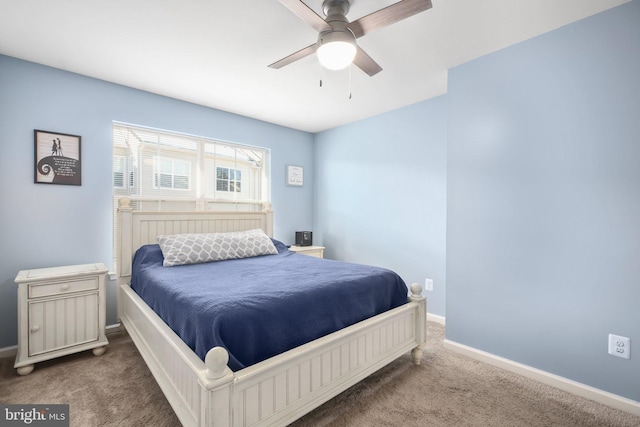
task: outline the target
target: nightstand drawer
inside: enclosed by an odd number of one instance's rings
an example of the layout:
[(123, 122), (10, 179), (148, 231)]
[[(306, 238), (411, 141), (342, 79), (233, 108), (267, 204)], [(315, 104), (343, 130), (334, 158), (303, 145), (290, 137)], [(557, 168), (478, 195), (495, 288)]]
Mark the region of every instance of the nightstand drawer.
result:
[(98, 289), (99, 281), (98, 277), (92, 277), (87, 279), (71, 280), (42, 284), (32, 284), (28, 285), (28, 297), (33, 298), (62, 295), (68, 293)]
[(319, 258), (323, 258), (324, 248), (323, 246), (289, 246), (289, 250), (297, 253), (305, 255)]

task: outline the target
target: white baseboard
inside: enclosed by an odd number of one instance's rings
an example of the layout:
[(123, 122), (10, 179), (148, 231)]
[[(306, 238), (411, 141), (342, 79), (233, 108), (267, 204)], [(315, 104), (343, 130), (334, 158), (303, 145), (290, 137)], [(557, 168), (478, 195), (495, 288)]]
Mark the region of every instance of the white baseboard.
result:
[(427, 313), (427, 321), (431, 321), (444, 325), (446, 324), (445, 320), (447, 319), (443, 316)]
[(442, 345), (446, 348), (472, 358), (509, 371), (540, 382), (562, 390), (635, 415), (640, 416), (640, 402), (635, 401), (609, 392), (586, 385), (548, 372), (541, 370), (461, 344), (445, 339)]
[(7, 347), (3, 348), (0, 348), (0, 358), (10, 357), (14, 357), (18, 354), (17, 353), (18, 346), (16, 345)]
[(120, 332), (121, 330), (120, 328), (121, 324), (119, 323), (115, 323), (117, 324), (107, 325), (105, 328), (105, 334), (108, 335), (114, 333)]

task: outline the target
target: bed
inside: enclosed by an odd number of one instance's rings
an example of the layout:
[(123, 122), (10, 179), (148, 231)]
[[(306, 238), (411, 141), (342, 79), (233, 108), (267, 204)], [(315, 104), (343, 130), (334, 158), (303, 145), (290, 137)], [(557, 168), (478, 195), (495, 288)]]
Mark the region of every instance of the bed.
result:
[[(133, 211), (128, 198), (119, 200), (117, 260), (118, 290), (118, 315), (183, 426), (204, 426), (287, 425), (402, 355), (410, 351), (414, 362), (419, 365), (426, 339), (426, 301), (421, 295), (421, 286), (411, 285), (408, 302), (280, 353), (262, 355), (248, 362), (221, 346), (199, 349), (192, 343), (188, 344), (155, 312), (131, 286), (134, 254), (142, 248), (157, 257), (157, 236), (188, 233), (217, 233), (261, 229), (269, 236), (273, 237), (273, 214), (269, 206), (258, 212), (155, 212)], [(275, 268), (269, 263), (279, 262), (280, 258), (292, 257), (303, 262), (323, 262), (304, 255), (294, 254), (280, 248), (277, 255), (264, 256), (257, 264), (266, 270)], [(239, 292), (258, 293), (260, 287), (249, 288)], [(295, 301), (304, 299), (306, 294), (294, 292)], [(254, 339), (247, 332), (239, 335), (248, 342)], [(174, 271), (184, 267), (172, 267)], [(236, 337), (239, 345), (244, 344)]]

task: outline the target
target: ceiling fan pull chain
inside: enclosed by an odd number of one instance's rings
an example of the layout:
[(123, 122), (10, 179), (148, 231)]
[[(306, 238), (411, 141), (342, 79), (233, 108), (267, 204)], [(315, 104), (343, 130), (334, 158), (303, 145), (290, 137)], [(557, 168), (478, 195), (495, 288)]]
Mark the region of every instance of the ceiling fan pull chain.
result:
[(348, 69), (349, 71), (349, 79), (348, 98), (349, 100), (352, 99), (352, 65), (349, 65)]
[(320, 72), (319, 87), (323, 88), (323, 85), (325, 77), (325, 69), (322, 65), (318, 63)]

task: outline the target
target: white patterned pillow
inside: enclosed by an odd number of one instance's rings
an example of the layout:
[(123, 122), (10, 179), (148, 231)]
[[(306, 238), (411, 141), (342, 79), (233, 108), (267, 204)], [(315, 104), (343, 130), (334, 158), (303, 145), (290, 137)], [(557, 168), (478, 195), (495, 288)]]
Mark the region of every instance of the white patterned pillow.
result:
[(270, 238), (260, 229), (238, 232), (166, 235), (158, 236), (158, 241), (164, 257), (163, 266), (170, 266), (203, 263), (230, 259), (245, 258), (278, 253), (276, 248)]

